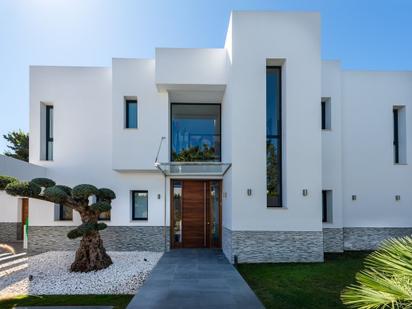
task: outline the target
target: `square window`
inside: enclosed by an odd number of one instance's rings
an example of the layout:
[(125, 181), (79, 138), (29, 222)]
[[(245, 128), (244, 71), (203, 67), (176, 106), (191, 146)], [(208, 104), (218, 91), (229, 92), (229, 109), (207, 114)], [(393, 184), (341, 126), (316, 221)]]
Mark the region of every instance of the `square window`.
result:
[(55, 204), (55, 221), (72, 221), (73, 219), (73, 209), (62, 204)]
[(147, 220), (148, 218), (148, 191), (132, 191), (132, 220)]

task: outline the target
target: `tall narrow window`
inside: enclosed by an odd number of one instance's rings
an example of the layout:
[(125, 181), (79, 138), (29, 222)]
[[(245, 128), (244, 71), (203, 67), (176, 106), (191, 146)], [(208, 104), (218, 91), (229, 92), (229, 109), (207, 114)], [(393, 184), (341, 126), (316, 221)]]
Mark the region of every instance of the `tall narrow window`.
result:
[(322, 193), (322, 222), (327, 223), (331, 223), (332, 221), (332, 190), (323, 190)]
[(148, 218), (148, 191), (132, 191), (132, 220), (147, 220)]
[(48, 160), (53, 160), (53, 146), (54, 142), (53, 133), (53, 106), (47, 104), (46, 109), (46, 150), (46, 154), (45, 159)]
[(405, 106), (395, 106), (393, 109), (393, 148), (394, 164), (406, 164), (406, 121)]
[(393, 109), (393, 123), (394, 127), (393, 129), (394, 135), (393, 139), (394, 153), (394, 163), (399, 163), (399, 116), (398, 109)]
[(330, 98), (323, 98), (321, 102), (321, 126), (322, 130), (330, 130), (331, 128), (331, 107)]
[(267, 207), (282, 207), (282, 185), (281, 181), (282, 177), (282, 165), (281, 154), (282, 150), (281, 129), (281, 68), (269, 66), (266, 70), (266, 134), (267, 146), (266, 150), (267, 154)]
[(126, 120), (125, 127), (128, 128), (137, 128), (138, 126), (138, 109), (137, 100), (126, 100), (126, 105), (125, 103), (126, 108), (125, 117), (125, 122)]

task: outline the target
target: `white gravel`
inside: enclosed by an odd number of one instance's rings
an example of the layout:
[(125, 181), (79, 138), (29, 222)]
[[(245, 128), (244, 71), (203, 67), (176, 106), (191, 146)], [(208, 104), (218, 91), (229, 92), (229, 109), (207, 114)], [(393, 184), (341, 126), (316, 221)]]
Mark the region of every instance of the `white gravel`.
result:
[[(74, 259), (74, 252), (67, 252), (54, 251), (29, 257), (25, 264), (3, 270), (0, 268), (0, 298), (16, 295), (88, 294), (135, 294), (144, 281), (147, 277), (162, 255), (162, 253), (156, 252), (108, 252), (113, 261), (112, 265), (106, 269), (95, 272), (83, 273), (74, 273), (69, 271), (69, 268)], [(29, 275), (33, 276), (32, 282), (28, 280)]]

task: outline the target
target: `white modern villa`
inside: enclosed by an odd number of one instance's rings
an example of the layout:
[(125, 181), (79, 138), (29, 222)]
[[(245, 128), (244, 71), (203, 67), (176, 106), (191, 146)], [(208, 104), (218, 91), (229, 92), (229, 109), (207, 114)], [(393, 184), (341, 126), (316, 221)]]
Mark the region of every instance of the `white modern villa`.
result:
[[(27, 179), (45, 176), (65, 185), (91, 184), (112, 189), (117, 195), (110, 212), (101, 217), (110, 226), (101, 234), (107, 250), (125, 251), (140, 250), (162, 251), (185, 248), (221, 248), (230, 262), (323, 262), (324, 252), (341, 252), (345, 250), (371, 250), (388, 237), (412, 234), (412, 72), (347, 71), (342, 69), (339, 61), (321, 61), (321, 19), (318, 13), (272, 12), (232, 12), (224, 47), (207, 49), (177, 48), (157, 48), (154, 59), (113, 59), (111, 67), (70, 67), (30, 66), (30, 164), (4, 157), (0, 158), (0, 174)], [(63, 207), (32, 199), (17, 199), (0, 192), (0, 241), (11, 241), (21, 238), (21, 223), (29, 216), (29, 251), (38, 252), (53, 250), (71, 250), (77, 248), (79, 240), (69, 240), (65, 234), (80, 223), (80, 216)]]

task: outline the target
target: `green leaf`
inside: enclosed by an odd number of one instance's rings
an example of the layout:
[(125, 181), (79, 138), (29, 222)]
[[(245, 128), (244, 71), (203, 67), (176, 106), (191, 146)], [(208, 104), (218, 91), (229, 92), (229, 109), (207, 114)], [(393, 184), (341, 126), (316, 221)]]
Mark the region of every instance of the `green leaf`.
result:
[(48, 178), (35, 178), (31, 180), (31, 182), (37, 184), (38, 186), (46, 188), (55, 186), (56, 183), (52, 180)]
[(67, 200), (68, 196), (65, 191), (64, 191), (60, 188), (56, 186), (52, 186), (54, 187), (49, 187), (44, 190), (43, 194), (45, 198), (49, 201), (56, 203), (63, 203)]
[(0, 174), (0, 190), (5, 190), (6, 186), (10, 183), (14, 182), (18, 182), (18, 180), (16, 178), (8, 176), (1, 176)]
[(13, 196), (32, 197), (38, 197), (41, 192), (41, 188), (37, 185), (35, 183), (29, 182), (12, 182), (7, 185), (5, 189), (8, 194)]
[(72, 190), (72, 196), (74, 197), (72, 198), (85, 200), (89, 198), (89, 196), (96, 195), (98, 195), (98, 190), (95, 186), (88, 184), (82, 184), (75, 186)]
[(92, 210), (100, 212), (103, 212), (111, 210), (111, 206), (110, 203), (106, 202), (97, 202), (93, 204), (90, 207)]

